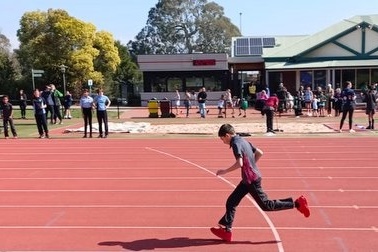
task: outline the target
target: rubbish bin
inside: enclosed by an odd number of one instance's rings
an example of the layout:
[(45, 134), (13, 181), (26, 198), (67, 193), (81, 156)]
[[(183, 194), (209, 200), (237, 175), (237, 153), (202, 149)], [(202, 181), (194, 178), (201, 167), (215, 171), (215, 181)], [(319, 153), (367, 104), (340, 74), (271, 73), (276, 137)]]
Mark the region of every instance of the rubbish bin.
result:
[(167, 118), (171, 117), (170, 114), (170, 101), (168, 100), (162, 100), (161, 102), (160, 100), (160, 105), (161, 117), (163, 118)]
[(158, 115), (159, 104), (158, 100), (154, 99), (156, 100), (153, 99), (153, 100), (148, 101), (148, 105), (149, 117), (152, 118), (156, 118), (160, 117)]

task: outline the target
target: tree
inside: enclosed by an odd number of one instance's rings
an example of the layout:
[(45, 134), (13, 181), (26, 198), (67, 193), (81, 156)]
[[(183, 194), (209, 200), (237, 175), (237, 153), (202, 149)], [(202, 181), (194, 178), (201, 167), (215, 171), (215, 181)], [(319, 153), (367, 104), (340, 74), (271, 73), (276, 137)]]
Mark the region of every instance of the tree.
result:
[(214, 53), (229, 52), (229, 47), (232, 37), (241, 35), (239, 29), (231, 23), (230, 19), (224, 17), (224, 12), (222, 7), (213, 2), (207, 3), (207, 0), (159, 0), (155, 7), (150, 9), (146, 26), (139, 32), (134, 41), (130, 41), (128, 44), (134, 54), (164, 54), (187, 53), (192, 53), (197, 51), (205, 53)]
[(46, 12), (38, 11), (28, 12), (23, 15), (20, 21), (20, 29), (16, 32), (21, 45), (17, 51), (24, 74), (30, 73), (32, 69), (41, 69), (45, 70), (44, 79), (47, 82), (51, 82), (57, 84), (58, 88), (62, 86), (62, 74), (60, 71), (60, 65), (64, 64), (67, 68), (66, 75), (68, 82), (67, 88), (73, 91), (79, 92), (86, 80), (92, 79), (95, 84), (99, 86), (108, 85), (105, 81), (106, 76), (111, 76), (115, 71), (120, 61), (120, 59), (111, 34), (102, 31), (97, 33), (95, 26), (90, 23), (86, 23), (68, 15), (67, 11), (50, 9)]
[(15, 64), (11, 50), (11, 47), (9, 39), (4, 35), (0, 33), (0, 94), (8, 94), (12, 93), (12, 88), (16, 78), (17, 74), (15, 70)]

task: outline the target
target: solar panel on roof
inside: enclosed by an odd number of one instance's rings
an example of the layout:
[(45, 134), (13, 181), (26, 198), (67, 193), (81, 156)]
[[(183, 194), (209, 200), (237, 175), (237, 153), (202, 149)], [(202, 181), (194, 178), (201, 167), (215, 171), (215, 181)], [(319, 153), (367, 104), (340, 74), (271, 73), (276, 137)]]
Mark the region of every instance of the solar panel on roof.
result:
[(250, 49), (250, 55), (255, 55), (259, 56), (257, 55), (262, 55), (263, 51), (263, 50), (262, 46), (251, 46)]
[(263, 46), (266, 47), (274, 47), (275, 45), (275, 38), (273, 37), (266, 37), (268, 38), (263, 38)]
[(238, 38), (233, 39), (234, 56), (261, 56), (263, 53), (263, 48), (271, 48), (275, 46), (275, 38), (273, 37), (242, 37)]
[(248, 38), (238, 38), (236, 41), (236, 46), (244, 46), (248, 47), (249, 43)]
[(262, 38), (251, 38), (249, 39), (250, 43), (250, 46), (261, 46), (262, 44)]

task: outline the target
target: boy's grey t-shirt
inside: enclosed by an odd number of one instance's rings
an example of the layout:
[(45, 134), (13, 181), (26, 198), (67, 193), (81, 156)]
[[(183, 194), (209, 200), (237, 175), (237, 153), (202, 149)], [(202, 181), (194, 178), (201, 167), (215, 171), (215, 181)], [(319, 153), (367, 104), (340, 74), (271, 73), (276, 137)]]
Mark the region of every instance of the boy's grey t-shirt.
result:
[(255, 155), (254, 153), (256, 149), (252, 144), (238, 135), (236, 135), (231, 139), (230, 146), (233, 151), (233, 153), (236, 159), (241, 157), (243, 160), (243, 165), (241, 169), (241, 174), (243, 183), (248, 184), (249, 184), (261, 178), (261, 174), (256, 164), (255, 159)]

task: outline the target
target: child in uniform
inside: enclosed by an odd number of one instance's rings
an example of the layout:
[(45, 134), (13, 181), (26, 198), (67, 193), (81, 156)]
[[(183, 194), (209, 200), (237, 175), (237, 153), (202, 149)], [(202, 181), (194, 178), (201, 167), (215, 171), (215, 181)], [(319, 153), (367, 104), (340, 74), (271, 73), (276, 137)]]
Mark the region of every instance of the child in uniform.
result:
[(9, 138), (8, 123), (10, 127), (10, 128), (14, 138), (17, 138), (17, 133), (14, 125), (13, 118), (13, 108), (11, 103), (9, 103), (9, 97), (5, 95), (2, 100), (2, 114), (4, 131), (4, 135), (7, 140)]
[(222, 116), (225, 100), (225, 95), (224, 97), (223, 93), (218, 101), (217, 105), (218, 111), (218, 118), (223, 118), (223, 114)]
[(242, 180), (237, 186), (228, 198), (226, 204), (226, 211), (224, 215), (218, 222), (219, 227), (215, 228), (211, 228), (211, 232), (218, 237), (225, 241), (231, 241), (232, 237), (231, 231), (236, 209), (242, 199), (249, 193), (263, 211), (277, 211), (291, 209), (295, 208), (306, 217), (310, 217), (310, 211), (305, 197), (301, 196), (294, 201), (291, 197), (284, 199), (270, 200), (267, 195), (263, 190), (261, 183), (262, 181), (261, 174), (257, 166), (258, 160), (263, 156), (263, 151), (256, 147), (238, 135), (236, 135), (234, 128), (229, 124), (223, 124), (218, 131), (218, 135), (223, 142), (225, 144), (231, 147), (236, 160), (228, 169), (221, 169), (216, 172), (216, 175), (222, 175), (228, 173), (237, 169), (241, 169), (241, 174)]
[(34, 92), (34, 96), (32, 102), (33, 107), (34, 111), (34, 114), (38, 130), (39, 136), (39, 138), (49, 138), (49, 132), (47, 124), (46, 111), (47, 106), (46, 103), (45, 99), (40, 96), (40, 92), (37, 88)]

